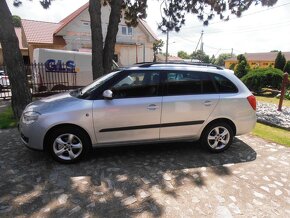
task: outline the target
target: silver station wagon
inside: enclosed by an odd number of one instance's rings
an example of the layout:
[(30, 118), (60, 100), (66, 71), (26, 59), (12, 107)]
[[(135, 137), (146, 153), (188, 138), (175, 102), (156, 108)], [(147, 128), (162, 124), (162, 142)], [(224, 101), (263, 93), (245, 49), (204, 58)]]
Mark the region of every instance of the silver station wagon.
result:
[(91, 84), (84, 88), (42, 99), (29, 104), (23, 112), (19, 126), (22, 140), (29, 148), (48, 151), (55, 160), (64, 163), (76, 162), (85, 156), (92, 148), (117, 145), (126, 145), (167, 141), (198, 140), (212, 152), (220, 152), (226, 150), (231, 145), (234, 136), (248, 133), (254, 128), (256, 121), (256, 99), (243, 83), (230, 71), (214, 65), (198, 64), (148, 63), (108, 74), (96, 80)]

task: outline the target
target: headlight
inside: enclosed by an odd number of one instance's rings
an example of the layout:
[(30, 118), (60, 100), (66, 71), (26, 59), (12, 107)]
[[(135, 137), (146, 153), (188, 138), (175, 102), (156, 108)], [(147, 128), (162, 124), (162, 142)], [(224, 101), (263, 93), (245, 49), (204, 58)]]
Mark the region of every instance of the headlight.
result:
[(40, 114), (40, 113), (33, 111), (26, 111), (28, 112), (24, 112), (22, 116), (22, 122), (25, 124), (31, 124), (37, 120)]

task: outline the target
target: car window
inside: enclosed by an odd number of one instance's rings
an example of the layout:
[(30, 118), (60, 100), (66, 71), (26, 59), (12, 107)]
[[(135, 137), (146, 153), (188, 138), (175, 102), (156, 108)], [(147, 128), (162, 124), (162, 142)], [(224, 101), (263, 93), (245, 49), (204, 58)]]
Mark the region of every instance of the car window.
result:
[(221, 75), (215, 74), (213, 77), (218, 89), (219, 93), (237, 93), (238, 91), (237, 87), (228, 79), (225, 77)]
[(157, 96), (158, 94), (159, 85), (160, 77), (160, 73), (158, 72), (146, 71), (142, 72), (138, 71), (138, 72), (134, 71), (136, 72), (130, 72), (124, 77), (120, 80), (111, 86), (113, 87), (109, 88), (113, 91), (113, 98), (131, 98), (146, 97), (150, 97)]
[(167, 77), (165, 81), (165, 84), (167, 92), (166, 95), (190, 95), (194, 94), (211, 93), (216, 93), (216, 90), (211, 78), (208, 74), (209, 73), (199, 72), (184, 71), (182, 72), (177, 71), (175, 72), (171, 72), (167, 73)]

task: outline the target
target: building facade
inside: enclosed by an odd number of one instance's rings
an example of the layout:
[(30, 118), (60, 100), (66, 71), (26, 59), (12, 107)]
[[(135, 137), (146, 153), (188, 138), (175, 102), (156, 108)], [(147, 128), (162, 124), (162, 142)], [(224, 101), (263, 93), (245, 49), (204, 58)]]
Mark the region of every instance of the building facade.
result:
[[(32, 63), (33, 57), (33, 49), (38, 48), (60, 49), (67, 50), (85, 52), (91, 52), (92, 45), (91, 41), (90, 18), (88, 8), (90, 4), (87, 3), (66, 17), (58, 23), (27, 20), (22, 20), (22, 30), (25, 37), (23, 45), (24, 44), (28, 50), (30, 60)], [(154, 33), (144, 20), (139, 19), (139, 24), (135, 27), (128, 27), (125, 22), (124, 17), (119, 24), (119, 30), (117, 36), (115, 48), (115, 53), (114, 60), (121, 66), (126, 66), (131, 65), (137, 62), (147, 62), (153, 60), (153, 42), (158, 39)], [(105, 41), (105, 38), (109, 21), (110, 9), (109, 5), (102, 8), (102, 26), (103, 38)]]
[[(246, 58), (248, 63), (251, 68), (265, 68), (269, 67), (274, 66), (276, 57), (277, 57), (278, 52), (268, 52), (264, 53), (245, 53), (244, 55)], [(225, 60), (225, 66), (228, 70), (229, 69), (231, 65), (239, 63), (238, 62), (236, 57), (235, 57), (233, 58), (232, 58)], [(290, 52), (282, 52), (284, 55), (287, 61), (289, 61), (290, 59)]]

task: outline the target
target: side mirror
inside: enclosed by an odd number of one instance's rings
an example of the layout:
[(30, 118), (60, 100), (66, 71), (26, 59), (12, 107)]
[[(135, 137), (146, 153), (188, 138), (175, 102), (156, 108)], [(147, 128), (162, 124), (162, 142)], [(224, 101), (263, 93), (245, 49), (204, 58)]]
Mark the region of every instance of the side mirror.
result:
[(113, 92), (110, 90), (105, 90), (103, 93), (103, 97), (106, 99), (110, 100), (113, 99)]

